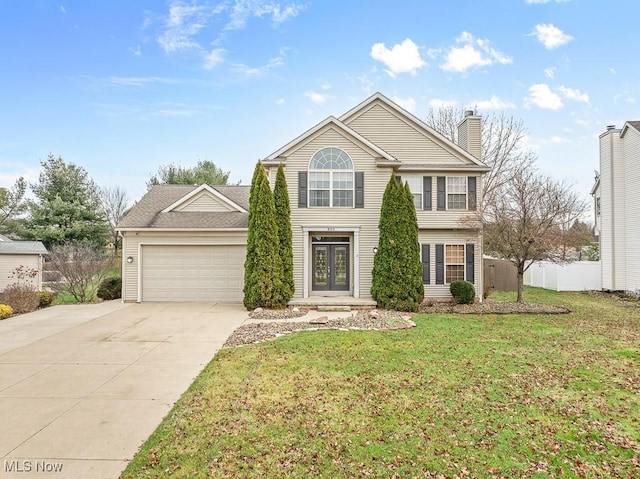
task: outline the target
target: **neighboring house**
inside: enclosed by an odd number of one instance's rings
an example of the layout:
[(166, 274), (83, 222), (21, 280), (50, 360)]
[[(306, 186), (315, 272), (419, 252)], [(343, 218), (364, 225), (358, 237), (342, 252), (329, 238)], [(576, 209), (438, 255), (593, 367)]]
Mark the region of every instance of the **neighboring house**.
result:
[(18, 278), (13, 273), (22, 266), (26, 270), (38, 270), (35, 277), (27, 280), (33, 284), (38, 290), (42, 290), (42, 277), (43, 255), (47, 254), (47, 250), (41, 242), (37, 241), (13, 241), (5, 236), (0, 235), (0, 292), (4, 290), (8, 285), (18, 282)]
[(600, 149), (600, 171), (591, 192), (594, 198), (595, 224), (600, 244), (600, 259), (602, 267), (602, 286), (604, 290), (633, 292), (640, 291), (640, 240), (640, 204), (635, 197), (635, 193), (640, 189), (640, 121), (627, 121), (621, 129), (617, 129), (612, 125), (599, 137)]
[[(393, 171), (413, 192), (418, 220), (426, 298), (451, 298), (449, 286), (452, 281), (465, 279), (474, 283), (478, 298), (482, 297), (482, 248), (481, 231), (459, 221), (474, 211), (482, 192), (482, 178), (488, 167), (480, 161), (481, 118), (468, 111), (459, 128), (460, 145), (454, 144), (381, 94), (376, 94), (338, 118), (329, 117), (262, 160), (273, 185), (279, 164), (284, 166), (291, 204), (295, 289), (294, 302), (311, 304), (320, 297), (334, 296), (349, 297), (355, 301), (371, 301), (373, 259), (379, 238), (378, 225), (383, 193)], [(194, 186), (165, 185), (152, 188), (132, 209), (117, 226), (123, 237), (123, 301), (241, 301), (246, 250), (249, 186)]]

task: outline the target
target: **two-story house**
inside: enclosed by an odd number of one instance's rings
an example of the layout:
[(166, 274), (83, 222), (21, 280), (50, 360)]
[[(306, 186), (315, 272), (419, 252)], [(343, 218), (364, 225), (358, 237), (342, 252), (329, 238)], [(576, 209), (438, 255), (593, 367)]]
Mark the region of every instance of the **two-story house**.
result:
[(640, 248), (640, 204), (633, 194), (640, 185), (640, 121), (627, 121), (620, 130), (611, 125), (599, 137), (599, 150), (600, 172), (590, 193), (594, 198), (595, 228), (599, 237), (602, 284), (603, 290), (634, 292), (640, 291), (640, 256), (638, 252)]
[[(378, 225), (383, 193), (393, 172), (409, 185), (413, 193), (418, 220), (426, 298), (450, 298), (449, 286), (452, 281), (465, 279), (474, 283), (478, 298), (482, 298), (482, 231), (461, 220), (475, 211), (481, 197), (483, 174), (490, 169), (481, 162), (481, 118), (468, 111), (459, 128), (460, 145), (456, 145), (378, 92), (340, 117), (329, 117), (262, 160), (273, 185), (278, 165), (283, 164), (289, 190), (293, 239), (295, 293), (293, 302), (314, 304), (314, 299), (336, 296), (352, 298), (354, 303), (371, 301), (372, 267), (379, 237)], [(123, 301), (241, 301), (247, 227), (249, 186), (210, 186), (161, 185), (151, 189), (119, 224), (123, 239)]]

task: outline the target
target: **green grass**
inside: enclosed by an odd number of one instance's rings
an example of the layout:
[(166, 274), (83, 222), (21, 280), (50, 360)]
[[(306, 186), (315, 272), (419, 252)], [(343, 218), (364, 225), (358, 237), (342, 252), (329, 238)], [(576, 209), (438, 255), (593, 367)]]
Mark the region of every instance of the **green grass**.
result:
[(416, 316), (417, 329), (388, 332), (348, 332), (332, 331), (302, 332), (257, 345), (219, 352), (124, 471), (123, 477), (316, 477), (339, 478), (368, 477), (537, 477), (640, 477), (640, 309), (637, 304), (585, 293), (559, 293), (526, 288), (526, 302), (547, 302), (570, 307), (572, 315), (446, 315)]

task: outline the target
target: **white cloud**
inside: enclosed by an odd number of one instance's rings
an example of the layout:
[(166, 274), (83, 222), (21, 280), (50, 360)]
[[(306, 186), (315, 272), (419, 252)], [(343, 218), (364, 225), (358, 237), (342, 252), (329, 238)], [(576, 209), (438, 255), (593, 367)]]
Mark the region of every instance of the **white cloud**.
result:
[(67, 13), (67, 12), (64, 6), (65, 5), (60, 5), (60, 8), (59, 6), (61, 13), (63, 13), (65, 16)]
[(279, 105), (283, 105), (285, 103), (285, 99), (283, 98), (277, 98), (275, 101), (276, 104)]
[(283, 57), (280, 56), (269, 59), (266, 64), (258, 67), (250, 67), (244, 64), (240, 63), (236, 63), (231, 66), (232, 70), (239, 73), (249, 76), (258, 76), (265, 73), (270, 70), (277, 67), (284, 65), (284, 61)]
[(474, 105), (479, 109), (482, 110), (494, 110), (515, 109), (516, 105), (509, 101), (503, 100), (494, 95), (488, 100), (483, 100), (470, 103)]
[(589, 104), (589, 97), (587, 93), (583, 93), (578, 89), (574, 89), (568, 88), (564, 86), (559, 86), (558, 90), (565, 98), (579, 102)]
[(546, 84), (534, 84), (529, 89), (529, 96), (525, 98), (525, 106), (528, 108), (535, 106), (540, 108), (552, 110), (558, 110), (562, 108), (563, 104), (560, 96), (551, 90), (551, 88)]
[(166, 30), (158, 37), (158, 42), (166, 53), (170, 53), (200, 47), (197, 41), (193, 38), (200, 30), (206, 26), (210, 13), (204, 6), (199, 6), (195, 4), (186, 5), (179, 1), (175, 0), (169, 7), (169, 12), (166, 22)]
[(633, 97), (630, 96), (624, 99), (625, 103), (632, 104), (634, 104), (636, 101), (637, 100)]
[(549, 78), (554, 78), (555, 74), (555, 67), (548, 67), (550, 68), (545, 68), (544, 71), (545, 75)]
[(416, 103), (415, 99), (413, 97), (409, 97), (405, 99), (404, 99), (397, 97), (393, 97), (392, 100), (406, 110), (412, 113), (415, 111)]
[(331, 85), (327, 82), (325, 82), (320, 85), (320, 89), (327, 90), (331, 89)]
[(553, 136), (548, 139), (549, 143), (556, 144), (561, 144), (570, 143), (570, 140), (566, 138), (559, 136)]
[(540, 42), (544, 45), (546, 49), (555, 49), (573, 40), (572, 36), (566, 34), (561, 30), (552, 24), (539, 24), (534, 27), (534, 31), (529, 35), (535, 35)]
[(235, 0), (233, 7), (231, 10), (229, 23), (226, 25), (225, 30), (238, 30), (244, 28), (248, 19), (254, 17), (260, 18), (263, 17), (270, 17), (273, 25), (276, 26), (297, 16), (305, 8), (304, 5), (294, 3), (282, 6), (278, 3), (260, 0)]
[(314, 103), (320, 105), (324, 104), (329, 98), (328, 96), (314, 91), (307, 91), (304, 95), (308, 98)]
[(609, 68), (610, 73), (612, 74), (616, 74), (617, 72), (615, 68), (611, 67), (612, 68)]
[(429, 101), (429, 107), (435, 109), (451, 107), (457, 106), (457, 101), (453, 100), (433, 99)]
[(204, 62), (203, 68), (206, 70), (211, 70), (216, 66), (224, 61), (225, 50), (221, 48), (216, 48), (211, 50), (211, 52), (205, 57)]
[(129, 48), (129, 49), (135, 57), (136, 56), (142, 56), (141, 46), (139, 45), (138, 45), (134, 48)]
[(151, 77), (126, 77), (110, 76), (107, 81), (111, 84), (118, 86), (128, 86), (139, 87), (154, 83), (165, 84), (178, 84), (182, 82), (176, 79), (161, 77), (149, 76)]
[(418, 47), (411, 39), (407, 38), (402, 43), (393, 45), (390, 49), (386, 47), (384, 43), (376, 43), (372, 46), (370, 54), (372, 58), (381, 62), (387, 67), (387, 72), (391, 77), (395, 77), (399, 73), (408, 73), (412, 75), (416, 75), (418, 69), (425, 67), (427, 64), (421, 57)]
[(446, 55), (446, 62), (440, 66), (443, 70), (462, 73), (466, 72), (469, 68), (488, 66), (495, 64), (512, 64), (512, 59), (491, 47), (489, 40), (479, 38), (475, 39), (469, 32), (463, 32), (455, 41), (462, 46), (451, 47)]

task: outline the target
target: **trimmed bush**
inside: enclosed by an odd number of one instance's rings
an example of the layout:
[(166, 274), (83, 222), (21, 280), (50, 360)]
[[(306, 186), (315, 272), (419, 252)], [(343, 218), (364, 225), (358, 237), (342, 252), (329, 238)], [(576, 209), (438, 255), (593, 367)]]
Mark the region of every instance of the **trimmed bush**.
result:
[(9, 317), (13, 314), (13, 309), (8, 305), (4, 304), (0, 304), (0, 320), (5, 319)]
[(39, 308), (45, 308), (51, 305), (52, 304), (55, 297), (55, 293), (48, 291), (40, 291), (38, 292), (39, 300)]
[(382, 202), (379, 224), (379, 239), (377, 251), (374, 257), (373, 276), (371, 293), (380, 308), (391, 309), (401, 311), (417, 311), (424, 297), (424, 287), (422, 281), (422, 267), (420, 259), (420, 248), (418, 240), (418, 228), (415, 209), (412, 195), (408, 187), (400, 185), (393, 174), (387, 185)]
[(4, 303), (12, 307), (14, 313), (21, 314), (32, 312), (39, 308), (40, 298), (38, 293), (33, 285), (24, 283), (15, 283), (7, 286), (2, 295)]
[(453, 281), (450, 286), (450, 291), (456, 302), (460, 304), (473, 304), (475, 297), (475, 289), (473, 284), (467, 281)]
[(112, 300), (121, 298), (122, 283), (122, 279), (118, 277), (105, 278), (100, 284), (97, 293), (98, 298), (105, 300)]
[(295, 290), (293, 272), (293, 260), (292, 233), (290, 217), (290, 203), (287, 184), (282, 163), (278, 167), (274, 191), (275, 219), (277, 224), (279, 244), (279, 255), (282, 260), (283, 268), (283, 285), (286, 303), (290, 300)]

